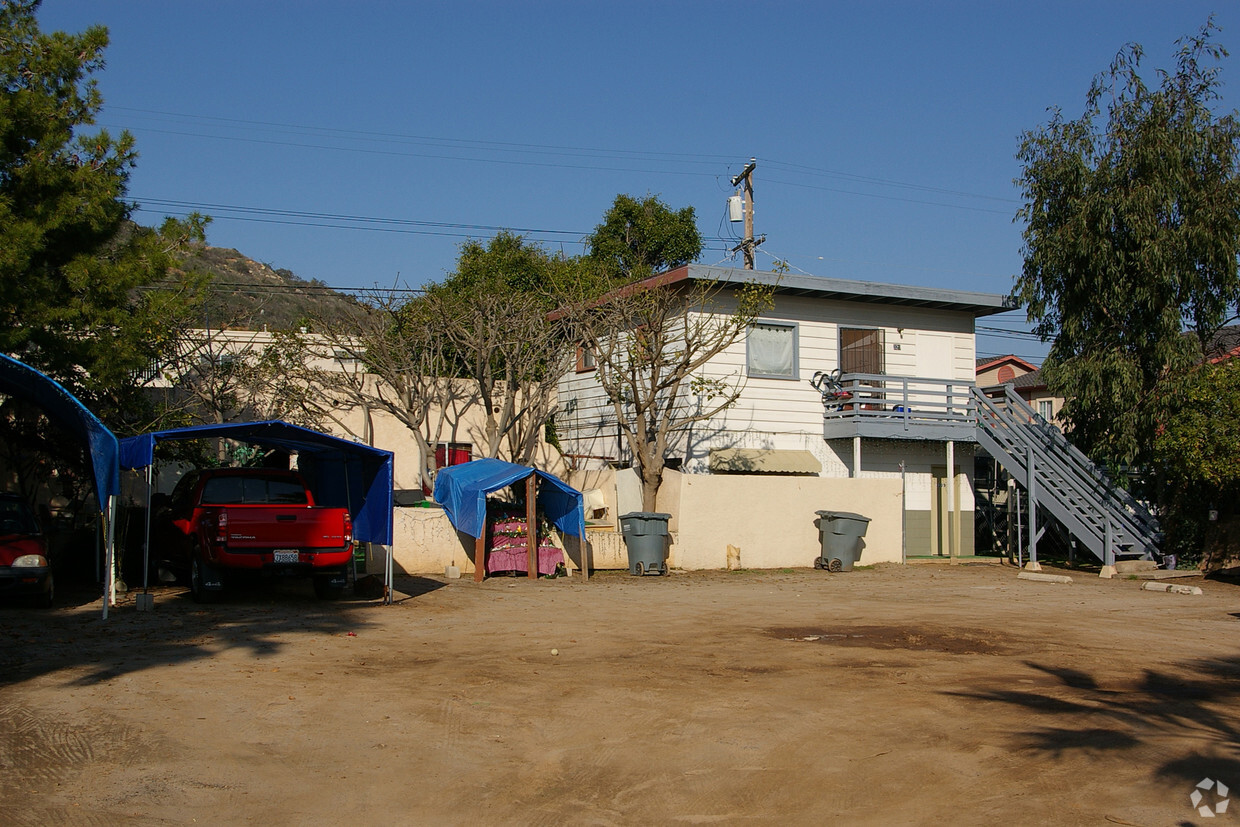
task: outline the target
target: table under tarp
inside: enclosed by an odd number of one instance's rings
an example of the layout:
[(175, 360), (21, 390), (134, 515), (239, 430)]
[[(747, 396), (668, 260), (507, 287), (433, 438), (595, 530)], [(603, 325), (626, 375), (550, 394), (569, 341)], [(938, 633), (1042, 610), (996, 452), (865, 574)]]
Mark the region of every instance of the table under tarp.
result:
[(585, 539), (584, 505), (582, 494), (552, 474), (538, 469), (496, 459), (480, 459), (441, 469), (436, 475), (433, 498), (443, 508), (455, 529), (475, 538), (475, 579), (481, 581), (486, 574), (487, 495), (524, 481), (526, 485), (527, 571), (530, 578), (538, 577), (537, 509), (563, 533)]

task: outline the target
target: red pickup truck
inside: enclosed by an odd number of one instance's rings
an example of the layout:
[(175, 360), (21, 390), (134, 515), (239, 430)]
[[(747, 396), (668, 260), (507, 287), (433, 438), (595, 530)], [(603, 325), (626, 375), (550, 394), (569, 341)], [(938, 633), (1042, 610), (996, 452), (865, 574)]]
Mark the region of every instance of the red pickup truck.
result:
[(346, 508), (317, 507), (304, 479), (295, 472), (261, 468), (223, 468), (192, 471), (177, 484), (166, 507), (157, 510), (153, 520), (153, 546), (174, 570), (188, 574), (192, 596), (201, 603), (217, 598), (229, 574), (252, 573), (312, 576), (317, 596), (328, 599), (338, 597), (347, 583), (347, 566), (353, 553), (352, 521)]

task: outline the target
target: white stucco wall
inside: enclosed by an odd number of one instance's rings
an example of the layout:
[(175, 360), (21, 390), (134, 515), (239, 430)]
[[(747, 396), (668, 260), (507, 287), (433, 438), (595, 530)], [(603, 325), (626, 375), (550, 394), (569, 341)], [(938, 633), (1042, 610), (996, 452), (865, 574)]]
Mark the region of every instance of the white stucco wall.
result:
[[(849, 511), (870, 517), (859, 565), (902, 561), (901, 485), (899, 478), (852, 479), (809, 477), (692, 475), (668, 471), (656, 507), (671, 515), (669, 565), (682, 569), (726, 569), (728, 545), (739, 547), (741, 568), (809, 567), (821, 551), (821, 540), (815, 523), (817, 510)], [(448, 564), (460, 566), (463, 576), (473, 573), (472, 555), (473, 539), (456, 533), (441, 509), (397, 508), (393, 554), (398, 569), (408, 573), (442, 573)], [(588, 550), (592, 569), (627, 569), (627, 556), (620, 533), (608, 524), (587, 529)], [(603, 491), (615, 490), (615, 471), (589, 472), (589, 480)], [(570, 569), (575, 569), (580, 552), (571, 537), (565, 543)]]
[(854, 512), (871, 518), (858, 564), (863, 565), (902, 561), (901, 483), (899, 479), (845, 479), (818, 477), (675, 475), (673, 481), (680, 496), (669, 564), (682, 569), (726, 569), (728, 545), (739, 547), (741, 568), (807, 567), (821, 552), (821, 540), (815, 521), (817, 510)]

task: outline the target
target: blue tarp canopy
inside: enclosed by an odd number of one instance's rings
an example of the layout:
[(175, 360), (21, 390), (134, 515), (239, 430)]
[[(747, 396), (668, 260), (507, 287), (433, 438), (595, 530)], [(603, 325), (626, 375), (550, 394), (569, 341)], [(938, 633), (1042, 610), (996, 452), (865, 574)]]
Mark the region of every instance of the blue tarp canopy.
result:
[(583, 495), (552, 474), (529, 467), (494, 459), (479, 459), (439, 470), (435, 478), (434, 499), (442, 507), (456, 529), (476, 538), (482, 536), (486, 526), (486, 495), (524, 480), (534, 473), (543, 483), (538, 486), (537, 503), (547, 518), (563, 532), (579, 537), (585, 535)]
[(393, 540), (393, 456), (391, 452), (356, 443), (277, 420), (259, 422), (196, 426), (148, 433), (122, 440), (120, 444), (120, 466), (127, 468), (141, 468), (152, 464), (155, 444), (160, 441), (212, 438), (228, 438), (298, 453), (298, 468), (305, 478), (318, 504), (331, 507), (346, 507), (352, 515), (355, 539), (390, 546)]
[(118, 441), (114, 434), (74, 396), (58, 383), (32, 367), (0, 353), (0, 393), (31, 402), (42, 409), (48, 418), (69, 433), (79, 438), (88, 448), (97, 497), (101, 511), (106, 511), (109, 498), (119, 492)]

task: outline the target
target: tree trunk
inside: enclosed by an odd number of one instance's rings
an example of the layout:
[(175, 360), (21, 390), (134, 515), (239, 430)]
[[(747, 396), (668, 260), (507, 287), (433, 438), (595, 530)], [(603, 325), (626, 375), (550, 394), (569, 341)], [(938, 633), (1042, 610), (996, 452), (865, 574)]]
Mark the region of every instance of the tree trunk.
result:
[(657, 461), (653, 461), (650, 465), (643, 465), (639, 470), (642, 483), (642, 507), (644, 512), (655, 512), (657, 503), (657, 496), (662, 480), (664, 465), (660, 457)]

